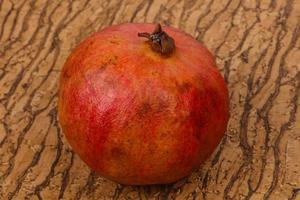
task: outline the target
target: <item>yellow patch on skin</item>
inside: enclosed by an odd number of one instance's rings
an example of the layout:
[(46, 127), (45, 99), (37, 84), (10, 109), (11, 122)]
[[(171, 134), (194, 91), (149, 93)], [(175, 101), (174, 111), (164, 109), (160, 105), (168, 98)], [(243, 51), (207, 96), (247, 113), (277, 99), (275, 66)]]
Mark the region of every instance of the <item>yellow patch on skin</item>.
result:
[(164, 62), (165, 65), (169, 64), (171, 65), (177, 62), (175, 61), (179, 59), (179, 55), (175, 48), (174, 52), (170, 55), (168, 56), (165, 56), (156, 51), (152, 50), (151, 45), (148, 41), (145, 41), (141, 43), (143, 44), (138, 46), (141, 57), (147, 57), (155, 62)]
[(154, 52), (151, 48), (151, 46), (148, 41), (143, 41), (141, 45), (139, 45), (140, 50), (139, 51), (140, 55), (146, 56), (153, 60), (157, 60), (160, 59), (159, 54), (160, 53)]
[(122, 43), (122, 39), (119, 37), (114, 35), (111, 37), (112, 38), (108, 40), (110, 43), (119, 45), (120, 44)]

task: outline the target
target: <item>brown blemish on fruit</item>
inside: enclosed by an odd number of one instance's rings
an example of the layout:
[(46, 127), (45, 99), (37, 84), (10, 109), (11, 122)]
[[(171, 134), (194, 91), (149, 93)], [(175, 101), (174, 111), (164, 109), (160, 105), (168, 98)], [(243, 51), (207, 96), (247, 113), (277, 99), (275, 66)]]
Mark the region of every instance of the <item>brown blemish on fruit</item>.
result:
[(109, 64), (116, 65), (118, 60), (118, 56), (114, 55), (109, 59), (108, 63), (109, 61)]
[(122, 157), (126, 154), (122, 149), (118, 147), (115, 147), (111, 149), (111, 154), (113, 158), (117, 158), (118, 159)]
[(62, 75), (64, 79), (67, 79), (71, 77), (70, 72), (69, 74), (68, 70), (63, 70)]
[(178, 89), (180, 93), (184, 93), (190, 89), (191, 88), (191, 84), (186, 82), (180, 84), (177, 82), (176, 81), (176, 86)]
[[(201, 139), (200, 134), (202, 133), (199, 131), (194, 131), (193, 134), (196, 139), (199, 140)], [(197, 123), (200, 124), (197, 126), (202, 126), (200, 123), (202, 122)]]
[(105, 71), (108, 66), (112, 65), (116, 66), (114, 65), (117, 65), (118, 59), (118, 57), (114, 55), (108, 58), (103, 62), (101, 63), (100, 68), (100, 72), (101, 72)]
[(109, 42), (113, 44), (121, 44), (119, 42), (114, 40), (110, 40)]
[(165, 100), (161, 99), (162, 100), (159, 100), (157, 111), (157, 112), (161, 112), (166, 110), (169, 106), (169, 102)]
[(137, 114), (140, 118), (144, 118), (152, 109), (150, 104), (149, 102), (145, 102), (143, 103), (142, 103), (138, 109)]

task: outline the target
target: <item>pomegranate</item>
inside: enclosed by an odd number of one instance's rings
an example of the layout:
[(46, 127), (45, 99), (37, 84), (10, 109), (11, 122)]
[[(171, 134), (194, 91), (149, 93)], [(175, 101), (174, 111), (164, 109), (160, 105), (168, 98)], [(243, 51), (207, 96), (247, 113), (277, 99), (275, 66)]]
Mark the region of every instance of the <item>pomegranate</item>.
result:
[(228, 102), (228, 93), (225, 83), (216, 66), (214, 58), (206, 48), (189, 35), (174, 28), (150, 24), (130, 24), (115, 25), (93, 34), (83, 41), (70, 55), (64, 65), (61, 73), (59, 99), (59, 120), (64, 133), (71, 146), (81, 159), (97, 173), (102, 176), (123, 184), (135, 185), (158, 184), (170, 183), (185, 177), (207, 159), (217, 146), (225, 132), (229, 115)]

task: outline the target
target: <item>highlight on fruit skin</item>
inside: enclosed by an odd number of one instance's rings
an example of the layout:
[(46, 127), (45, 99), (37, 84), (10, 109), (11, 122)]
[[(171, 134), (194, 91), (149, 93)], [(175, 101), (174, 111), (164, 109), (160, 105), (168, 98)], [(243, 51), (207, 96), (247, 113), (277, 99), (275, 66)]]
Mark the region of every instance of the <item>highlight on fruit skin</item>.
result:
[(225, 132), (229, 116), (228, 99), (228, 93), (226, 85), (216, 66), (213, 56), (206, 48), (191, 36), (175, 28), (151, 24), (143, 24), (130, 23), (111, 26), (93, 34), (80, 43), (69, 56), (64, 65), (61, 73), (59, 98), (58, 105), (59, 119), (63, 132), (72, 148), (85, 163), (99, 175), (122, 184), (135, 185), (162, 184), (174, 182), (189, 175), (193, 170), (198, 169), (203, 162), (210, 156), (217, 146)]

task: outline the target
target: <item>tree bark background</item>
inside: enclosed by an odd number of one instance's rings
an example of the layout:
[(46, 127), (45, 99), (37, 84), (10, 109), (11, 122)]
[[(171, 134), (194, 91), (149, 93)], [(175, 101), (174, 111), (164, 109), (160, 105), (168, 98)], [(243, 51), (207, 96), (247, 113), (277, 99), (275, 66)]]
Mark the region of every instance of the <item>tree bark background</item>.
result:
[[(0, 199), (152, 199), (280, 199), (300, 199), (300, 32), (300, 0), (123, 0), (0, 0)], [(59, 73), (67, 56), (78, 43), (91, 33), (107, 26), (125, 22), (158, 22), (180, 28), (204, 43), (216, 56), (219, 69), (224, 76), (229, 88), (231, 116), (226, 135), (212, 157), (196, 172), (189, 177), (172, 185), (156, 186), (122, 186), (97, 176), (72, 152), (59, 127), (57, 119), (57, 97)]]

